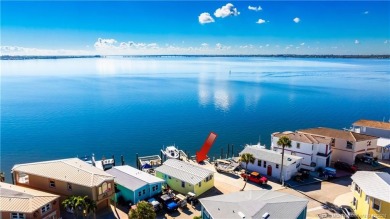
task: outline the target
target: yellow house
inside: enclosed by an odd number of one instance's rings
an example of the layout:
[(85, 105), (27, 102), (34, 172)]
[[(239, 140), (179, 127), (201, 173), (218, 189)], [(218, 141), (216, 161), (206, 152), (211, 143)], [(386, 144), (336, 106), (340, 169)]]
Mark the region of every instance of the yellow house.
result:
[(351, 188), (353, 194), (352, 207), (357, 215), (361, 218), (374, 219), (381, 219), (390, 218), (390, 174), (383, 172), (358, 171), (351, 177), (353, 181)]
[(191, 192), (198, 196), (202, 194), (214, 186), (214, 171), (209, 170), (193, 164), (188, 163), (175, 159), (169, 159), (164, 162), (162, 166), (156, 168), (156, 176), (166, 181), (166, 182), (170, 188), (180, 193), (185, 194)]

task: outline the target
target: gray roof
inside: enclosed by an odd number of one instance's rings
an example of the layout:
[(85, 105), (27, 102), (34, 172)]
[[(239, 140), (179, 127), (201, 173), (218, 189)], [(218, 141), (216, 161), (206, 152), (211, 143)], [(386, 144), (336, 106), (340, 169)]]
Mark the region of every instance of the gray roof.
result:
[(191, 184), (194, 185), (200, 182), (206, 178), (208, 176), (213, 174), (214, 172), (210, 170), (185, 162), (175, 159), (169, 159), (163, 163), (163, 165), (155, 169), (157, 171), (180, 180)]
[[(239, 153), (240, 155), (244, 153), (248, 153), (253, 154), (253, 156), (257, 159), (274, 163), (279, 164), (281, 164), (281, 157), (282, 157), (281, 153), (276, 152), (271, 150), (265, 149), (260, 148), (255, 146), (248, 146), (244, 148), (244, 150)], [(289, 155), (285, 153), (284, 158), (284, 166), (288, 166), (294, 163), (298, 160), (302, 159), (302, 157), (295, 156), (293, 155)]]
[(125, 187), (133, 191), (134, 191), (146, 185), (156, 183), (161, 183), (165, 181), (161, 179), (144, 172), (132, 167), (126, 165), (124, 166), (116, 166), (106, 171), (107, 172), (115, 177), (115, 183), (116, 183)]
[(263, 214), (267, 213), (271, 216), (268, 218), (286, 219), (297, 218), (307, 206), (308, 200), (306, 199), (280, 192), (267, 190), (251, 190), (249, 191), (237, 192), (223, 195), (219, 195), (200, 199), (202, 205), (210, 215), (213, 218), (229, 218), (233, 219), (236, 218), (241, 219), (241, 216), (237, 213), (240, 212), (245, 215), (245, 218), (262, 218)]
[(351, 178), (367, 195), (384, 201), (386, 202), (390, 202), (390, 174), (383, 172), (360, 171), (357, 171)]

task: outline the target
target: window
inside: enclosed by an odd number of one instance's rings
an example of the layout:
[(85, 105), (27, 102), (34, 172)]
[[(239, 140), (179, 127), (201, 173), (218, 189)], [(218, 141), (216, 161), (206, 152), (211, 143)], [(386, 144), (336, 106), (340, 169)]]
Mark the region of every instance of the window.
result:
[(199, 182), (198, 186), (201, 187), (201, 182)]
[(68, 191), (72, 191), (72, 185), (69, 183), (67, 183), (67, 187)]
[(185, 182), (183, 181), (182, 180), (181, 185), (184, 189), (185, 187)]
[(371, 146), (371, 141), (368, 141), (367, 144), (367, 146)]
[(279, 168), (279, 164), (276, 164), (276, 168), (278, 169)]
[(11, 213), (11, 219), (25, 219), (25, 215), (21, 213)]
[(141, 192), (142, 191), (138, 192), (138, 196), (140, 197), (141, 196)]
[(356, 191), (360, 194), (361, 191), (359, 186), (356, 184), (355, 185), (355, 191)]
[(266, 168), (266, 161), (263, 161), (263, 167)]
[(51, 209), (51, 205), (49, 204), (46, 205), (41, 208), (41, 214), (43, 214), (47, 212)]
[(369, 203), (369, 196), (367, 195), (366, 194), (365, 199), (366, 203)]
[(169, 179), (171, 179), (171, 176), (168, 176)]
[(152, 189), (152, 191), (155, 191), (155, 186), (153, 186)]
[(296, 145), (297, 149), (300, 149), (300, 143), (297, 143)]
[(380, 211), (381, 201), (377, 199), (374, 198), (372, 204), (373, 202), (372, 208), (375, 210)]
[(261, 166), (261, 160), (258, 160), (257, 165), (260, 166)]
[(353, 143), (349, 141), (347, 141), (347, 145), (346, 148), (348, 149), (352, 149), (353, 147)]
[(353, 200), (353, 204), (352, 202), (353, 206), (355, 206), (356, 209), (357, 207), (357, 200), (354, 196)]
[(213, 177), (213, 175), (210, 175), (209, 177), (210, 181)]
[(146, 193), (145, 189), (143, 189), (143, 195), (147, 194)]
[(29, 184), (29, 175), (28, 175), (24, 173), (19, 173), (18, 176), (18, 182), (22, 184)]
[(55, 188), (56, 186), (55, 185), (55, 181), (53, 180), (49, 180), (49, 185), (51, 188)]
[(158, 185), (155, 186), (157, 192), (158, 189)]

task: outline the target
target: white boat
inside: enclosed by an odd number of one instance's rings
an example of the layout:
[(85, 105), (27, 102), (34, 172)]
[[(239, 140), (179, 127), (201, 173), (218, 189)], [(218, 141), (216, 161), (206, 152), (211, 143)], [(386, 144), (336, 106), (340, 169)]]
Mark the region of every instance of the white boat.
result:
[(178, 149), (174, 146), (169, 146), (164, 149), (166, 150), (161, 150), (164, 156), (165, 154), (166, 158), (171, 159), (179, 159), (179, 153), (180, 153)]
[(225, 172), (230, 173), (234, 172), (238, 167), (239, 169), (239, 163), (234, 161), (235, 160), (217, 159), (214, 165), (217, 172)]

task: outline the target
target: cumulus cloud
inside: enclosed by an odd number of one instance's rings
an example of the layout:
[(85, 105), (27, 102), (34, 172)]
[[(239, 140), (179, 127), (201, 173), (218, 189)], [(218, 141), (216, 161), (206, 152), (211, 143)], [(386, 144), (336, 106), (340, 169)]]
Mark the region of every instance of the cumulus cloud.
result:
[(299, 23), (300, 22), (300, 18), (297, 17), (292, 20), (296, 23)]
[(117, 42), (115, 39), (107, 39), (97, 38), (99, 39), (95, 42), (94, 47), (97, 48), (110, 48), (114, 47)]
[(0, 46), (0, 55), (7, 55), (16, 56), (20, 55), (21, 56), (25, 55), (42, 56), (60, 56), (85, 55), (93, 55), (97, 54), (93, 51), (89, 50), (75, 50), (55, 49), (45, 49), (33, 48), (14, 46)]
[(362, 13), (366, 15), (369, 14), (369, 11), (365, 11), (365, 12)]
[(359, 40), (355, 40), (354, 43), (356, 44), (360, 44)]
[(266, 22), (265, 20), (261, 19), (260, 19), (255, 23), (260, 24), (262, 24)]
[(254, 6), (248, 6), (249, 11), (250, 10), (257, 11), (261, 11), (262, 10), (261, 6), (256, 7)]
[(302, 46), (306, 44), (304, 43), (299, 44)]
[(385, 39), (384, 44), (387, 44), (388, 42), (388, 40), (386, 40)]
[(235, 8), (233, 4), (229, 3), (219, 8), (215, 11), (214, 16), (220, 18), (224, 18), (230, 16), (237, 16), (241, 13), (239, 12), (238, 12), (237, 8)]
[(198, 18), (200, 24), (212, 23), (215, 22), (213, 18), (209, 13), (205, 12), (203, 13), (201, 13)]
[(201, 46), (206, 47), (209, 45), (206, 43), (202, 43)]

